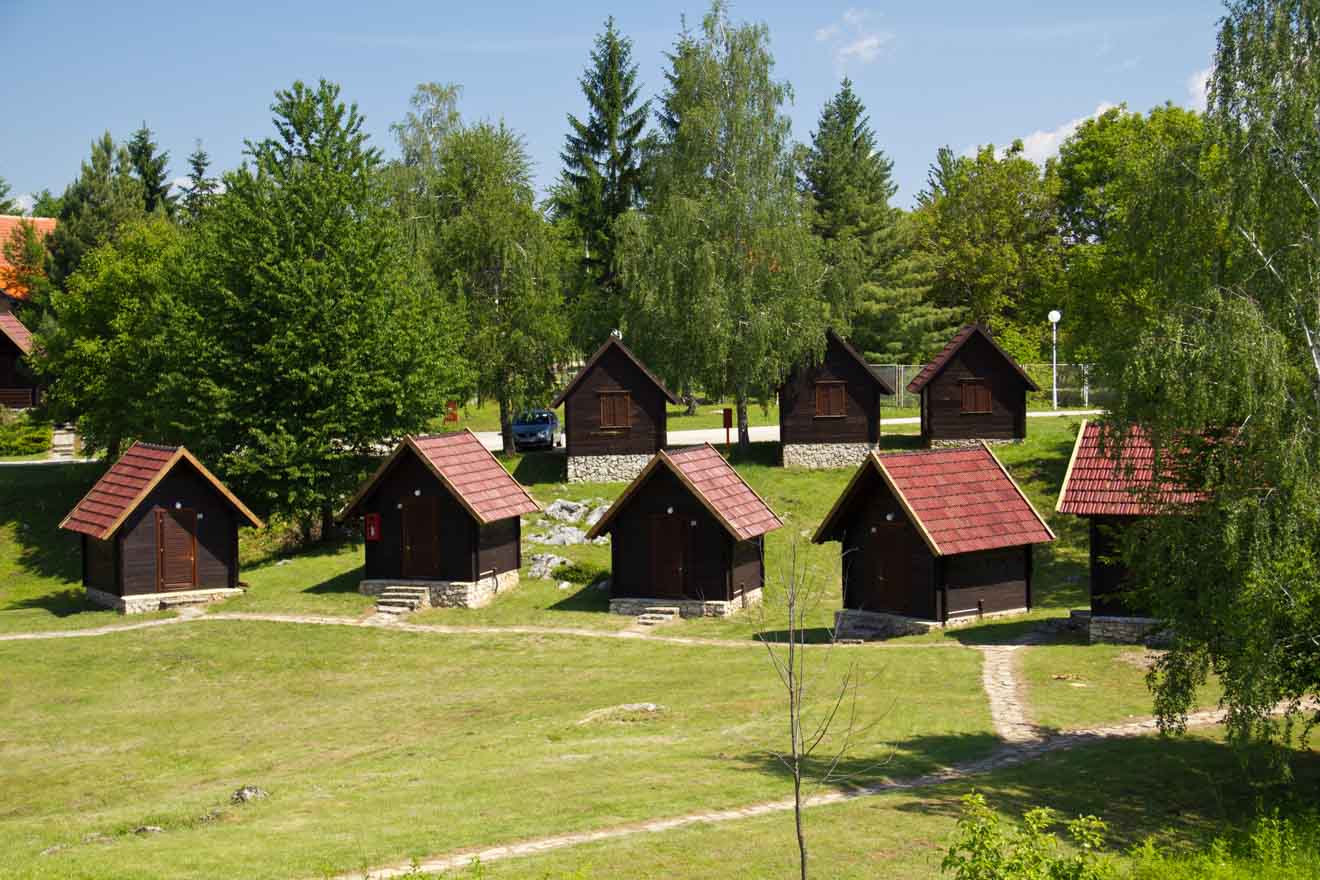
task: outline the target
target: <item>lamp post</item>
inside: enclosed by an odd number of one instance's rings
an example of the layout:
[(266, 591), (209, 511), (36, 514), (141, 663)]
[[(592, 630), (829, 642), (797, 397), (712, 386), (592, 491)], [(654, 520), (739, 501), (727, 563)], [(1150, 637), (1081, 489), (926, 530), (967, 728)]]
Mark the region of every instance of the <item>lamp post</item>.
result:
[(1052, 402), (1053, 408), (1057, 410), (1058, 404), (1057, 361), (1057, 327), (1061, 317), (1061, 312), (1056, 309), (1048, 312), (1048, 318), (1052, 327)]

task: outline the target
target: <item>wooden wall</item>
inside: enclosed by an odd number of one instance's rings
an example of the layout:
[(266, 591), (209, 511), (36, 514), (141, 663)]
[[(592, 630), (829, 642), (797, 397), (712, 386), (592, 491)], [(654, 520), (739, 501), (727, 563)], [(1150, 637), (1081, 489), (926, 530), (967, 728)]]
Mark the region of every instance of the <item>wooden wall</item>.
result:
[(745, 593), (754, 591), (764, 585), (764, 540), (762, 536), (754, 539), (734, 542), (732, 551), (733, 563), (730, 585), (730, 599), (737, 598)]
[[(715, 600), (730, 600), (735, 543), (722, 526), (670, 471), (659, 466), (630, 498), (626, 507), (613, 521), (611, 530), (612, 566), (611, 592), (614, 597), (663, 597)], [(651, 519), (660, 516), (674, 518), (685, 524), (687, 565), (683, 583), (657, 582), (652, 559)], [(738, 554), (740, 582), (749, 590), (761, 584), (749, 582), (753, 572), (749, 549), (743, 547)]]
[(935, 558), (882, 479), (872, 470), (868, 470), (854, 497), (853, 509), (845, 513), (847, 524), (842, 550), (844, 608), (896, 614), (934, 620), (938, 614), (935, 577)]
[[(939, 375), (922, 389), (922, 427), (924, 440), (1005, 439), (1026, 438), (1026, 387), (1021, 377), (986, 340), (974, 334), (954, 356)], [(991, 393), (991, 412), (983, 414), (963, 414), (962, 409), (962, 382), (968, 379), (985, 379), (989, 381)]]
[[(877, 443), (879, 438), (879, 390), (876, 383), (856, 360), (848, 355), (835, 339), (829, 338), (823, 361), (819, 364), (797, 368), (779, 390), (779, 421), (781, 442), (796, 444), (821, 443)], [(815, 394), (818, 381), (841, 381), (845, 383), (846, 414), (842, 417), (817, 417)]]
[(1031, 546), (1020, 546), (950, 556), (940, 559), (941, 576), (945, 587), (944, 613), (950, 618), (1030, 607)]
[(480, 526), (479, 544), (478, 573), (493, 571), (497, 574), (521, 568), (520, 517), (512, 517)]
[(121, 596), (157, 592), (157, 528), (155, 511), (160, 508), (172, 509), (177, 502), (202, 514), (197, 526), (197, 588), (232, 588), (237, 586), (238, 574), (237, 519), (227, 501), (186, 462), (180, 462), (152, 491), (116, 534), (119, 547)]
[(424, 497), (434, 497), (438, 503), (439, 567), (431, 577), (442, 580), (473, 581), (478, 573), (478, 523), (419, 458), (410, 450), (402, 453), (359, 506), (362, 513), (377, 512), (381, 517), (381, 540), (365, 543), (365, 576), (369, 579), (394, 579), (403, 577), (403, 512), (398, 505), (416, 498), (415, 491), (420, 490)]
[(100, 540), (81, 534), (83, 561), (83, 585), (120, 596), (119, 572), (116, 557), (117, 543), (114, 539)]
[[(617, 454), (652, 454), (667, 445), (667, 421), (666, 398), (650, 379), (624, 354), (615, 346), (605, 351), (564, 402), (565, 441), (567, 454), (571, 456)], [(605, 391), (628, 391), (631, 395), (630, 428), (602, 429), (600, 422), (600, 394)]]
[[(1136, 517), (1096, 517), (1089, 517), (1090, 549), (1090, 581), (1091, 609), (1093, 614), (1105, 616), (1150, 616), (1149, 610), (1142, 607), (1140, 600), (1125, 593), (1129, 574), (1126, 568), (1117, 558), (1120, 554), (1123, 534), (1137, 519)], [(1105, 563), (1101, 557), (1114, 557), (1114, 561)]]

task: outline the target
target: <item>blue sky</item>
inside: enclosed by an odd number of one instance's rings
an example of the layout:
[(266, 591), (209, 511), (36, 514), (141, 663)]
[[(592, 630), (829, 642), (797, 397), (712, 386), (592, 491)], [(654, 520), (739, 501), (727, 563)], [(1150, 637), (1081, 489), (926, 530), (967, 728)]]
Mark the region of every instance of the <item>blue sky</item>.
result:
[[(664, 50), (671, 46), (684, 14), (695, 24), (708, 7), (700, 3), (654, 4), (639, 8), (590, 0), (574, 3), (500, 2), (250, 2), (192, 3), (22, 3), (0, 0), (0, 29), (12, 60), (0, 90), (8, 135), (0, 141), (0, 173), (17, 193), (62, 188), (75, 177), (92, 139), (108, 128), (121, 141), (145, 120), (171, 155), (173, 175), (186, 173), (185, 158), (198, 137), (221, 169), (238, 165), (245, 140), (269, 134), (271, 93), (297, 79), (334, 79), (362, 110), (375, 143), (394, 153), (387, 126), (406, 112), (408, 96), (419, 81), (460, 82), (465, 118), (502, 118), (525, 135), (542, 189), (556, 177), (567, 112), (585, 112), (577, 83), (594, 35), (610, 13), (633, 40), (646, 94), (660, 90)], [(769, 24), (779, 77), (793, 83), (796, 101), (790, 109), (795, 137), (806, 141), (822, 106), (846, 72), (867, 105), (880, 143), (894, 161), (900, 204), (911, 204), (937, 148), (947, 144), (961, 152), (983, 143), (1025, 138), (1032, 158), (1044, 159), (1076, 122), (1115, 102), (1144, 110), (1166, 101), (1195, 105), (1198, 80), (1210, 64), (1221, 6), (1215, 2), (1000, 3), (827, 3), (735, 2), (733, 18)]]

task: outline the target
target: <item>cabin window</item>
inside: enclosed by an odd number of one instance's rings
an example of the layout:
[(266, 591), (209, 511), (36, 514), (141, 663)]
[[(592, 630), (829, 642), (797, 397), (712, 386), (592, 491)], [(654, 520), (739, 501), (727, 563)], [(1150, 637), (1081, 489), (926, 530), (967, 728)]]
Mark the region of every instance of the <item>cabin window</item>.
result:
[(983, 414), (992, 412), (990, 389), (987, 380), (966, 380), (961, 383), (961, 413), (966, 414)]
[(600, 428), (629, 428), (631, 423), (631, 401), (629, 392), (602, 392), (600, 396)]
[(817, 418), (837, 418), (846, 416), (845, 382), (817, 382), (815, 387), (816, 397), (815, 395), (816, 405), (815, 414)]

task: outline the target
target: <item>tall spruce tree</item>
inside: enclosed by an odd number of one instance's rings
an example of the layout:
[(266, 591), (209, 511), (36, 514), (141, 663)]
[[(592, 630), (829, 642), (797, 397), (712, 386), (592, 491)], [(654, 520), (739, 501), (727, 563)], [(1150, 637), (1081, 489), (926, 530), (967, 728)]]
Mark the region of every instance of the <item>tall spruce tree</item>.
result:
[(188, 157), (189, 169), (188, 184), (184, 189), (182, 200), (182, 207), (191, 221), (196, 221), (218, 190), (218, 180), (207, 175), (211, 161), (201, 142), (197, 140), (194, 151)]
[(176, 198), (171, 192), (171, 182), (168, 177), (169, 151), (158, 151), (158, 145), (152, 138), (152, 133), (145, 122), (132, 136), (126, 146), (134, 173), (142, 184), (145, 210), (150, 213), (160, 210), (168, 217), (173, 217)]
[(563, 176), (552, 197), (552, 207), (557, 217), (570, 220), (581, 238), (581, 267), (584, 278), (577, 310), (582, 319), (578, 344), (591, 345), (618, 322), (617, 281), (614, 268), (615, 246), (614, 221), (641, 202), (645, 180), (643, 134), (650, 110), (650, 101), (639, 101), (638, 66), (632, 59), (632, 41), (620, 34), (611, 16), (595, 42), (588, 67), (578, 82), (589, 107), (585, 122), (570, 113), (567, 117), (570, 129), (561, 157), (564, 164)]
[(62, 287), (90, 249), (115, 239), (121, 227), (146, 215), (142, 182), (134, 176), (130, 157), (124, 147), (117, 147), (108, 131), (91, 144), (91, 155), (82, 165), (79, 177), (67, 187), (61, 199), (57, 226), (48, 241), (52, 256), (51, 281)]
[(0, 177), (0, 214), (15, 214), (19, 213), (18, 204), (10, 197), (11, 189), (10, 184), (2, 177)]

